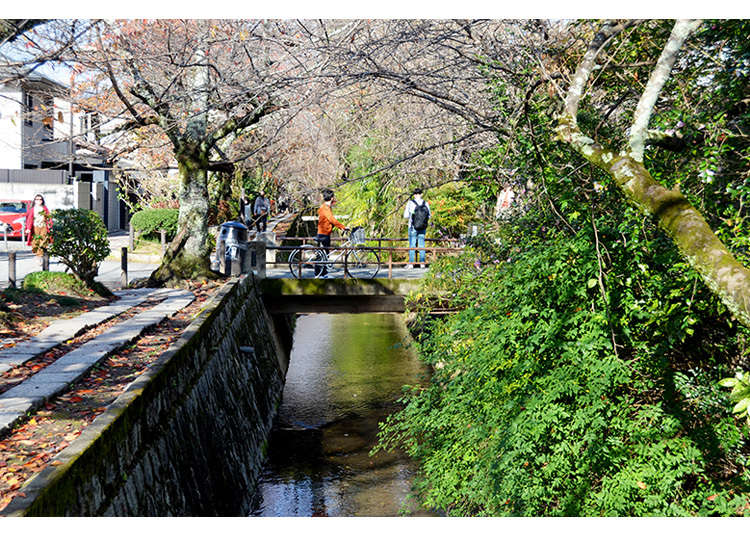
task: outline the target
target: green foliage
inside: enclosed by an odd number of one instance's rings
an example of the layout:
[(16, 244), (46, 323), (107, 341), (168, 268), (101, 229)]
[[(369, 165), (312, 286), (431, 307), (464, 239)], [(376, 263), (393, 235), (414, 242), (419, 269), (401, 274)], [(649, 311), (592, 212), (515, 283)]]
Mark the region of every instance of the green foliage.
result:
[[(416, 487), (424, 505), (455, 515), (531, 515), (602, 516), (747, 515), (749, 445), (717, 382), (729, 371), (729, 360), (747, 353), (748, 330), (738, 327), (723, 315), (722, 307), (677, 255), (670, 242), (651, 226), (644, 229), (634, 210), (607, 213), (592, 224), (581, 207), (576, 235), (557, 231), (538, 209), (504, 227), (499, 235), (477, 237), (461, 258), (444, 258), (431, 268), (431, 276), (408, 303), (427, 327), (417, 338), (422, 358), (435, 369), (430, 386), (406, 389), (403, 409), (382, 424), (379, 449), (402, 448), (419, 461), (421, 472)], [(453, 315), (431, 320), (428, 311), (437, 304), (458, 311)], [(602, 193), (600, 208), (617, 200)]]
[[(418, 342), (423, 359), (435, 369), (430, 387), (409, 389), (404, 398), (405, 408), (382, 425), (380, 448), (402, 447), (420, 462), (422, 473), (417, 487), (425, 505), (455, 515), (603, 515), (610, 516), (735, 514), (744, 512), (750, 481), (746, 471), (748, 449), (715, 383), (723, 368), (717, 362), (713, 371), (695, 372), (679, 359), (693, 363), (705, 356), (687, 354), (687, 348), (673, 364), (664, 359), (661, 329), (678, 324), (683, 313), (641, 308), (615, 327), (607, 311), (607, 299), (589, 281), (597, 279), (598, 261), (590, 238), (584, 234), (569, 239), (558, 237), (527, 248), (494, 244), (479, 255), (489, 264), (479, 265), (476, 250), (458, 259), (443, 258), (434, 268), (435, 276), (411, 302), (413, 308), (437, 301), (460, 311), (446, 320), (432, 320)], [(670, 343), (673, 353), (681, 337), (676, 334)], [(613, 352), (613, 331), (618, 341), (619, 353)]]
[(176, 234), (179, 211), (178, 209), (158, 208), (160, 209), (145, 209), (134, 214), (131, 219), (131, 223), (136, 231), (146, 236), (158, 237), (161, 230), (167, 231), (167, 240), (172, 240)]
[(748, 424), (750, 424), (750, 373), (746, 372), (738, 372), (735, 377), (722, 379), (719, 384), (724, 387), (728, 387), (732, 388), (730, 396), (730, 400), (736, 403), (733, 409), (734, 413), (740, 416), (746, 416), (748, 420)]
[(479, 213), (485, 204), (486, 192), (469, 183), (452, 183), (429, 191), (424, 195), (430, 204), (431, 217), (429, 233), (435, 235), (445, 235), (455, 237), (466, 233), (469, 225), (480, 220)]
[[(51, 294), (57, 294), (74, 295), (86, 297), (91, 296), (93, 293), (82, 281), (70, 274), (62, 272), (39, 271), (31, 273), (25, 276), (23, 282), (23, 290), (40, 292)], [(60, 295), (58, 302), (64, 305), (73, 303), (65, 303), (71, 300), (76, 303), (76, 299)]]
[(58, 257), (82, 281), (90, 287), (94, 284), (94, 279), (98, 273), (98, 266), (110, 253), (108, 236), (106, 227), (96, 212), (84, 209), (67, 209), (53, 211), (52, 242), (49, 247), (50, 255)]
[(370, 233), (376, 233), (385, 236), (397, 236), (403, 226), (396, 188), (393, 183), (391, 176), (386, 173), (377, 173), (370, 175), (378, 166), (373, 157), (374, 148), (376, 141), (369, 137), (360, 145), (351, 147), (346, 156), (346, 163), (349, 170), (349, 178), (368, 177), (345, 184), (337, 192), (338, 207), (337, 213), (348, 213), (351, 217), (345, 224), (350, 227), (362, 226)]

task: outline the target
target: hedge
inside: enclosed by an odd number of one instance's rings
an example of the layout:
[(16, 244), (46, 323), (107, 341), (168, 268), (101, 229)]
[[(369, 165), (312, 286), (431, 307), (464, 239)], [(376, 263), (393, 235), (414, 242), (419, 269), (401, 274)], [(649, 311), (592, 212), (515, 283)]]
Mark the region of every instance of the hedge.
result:
[(168, 241), (172, 239), (176, 236), (178, 216), (178, 209), (157, 208), (158, 209), (145, 209), (134, 214), (131, 219), (131, 223), (136, 231), (146, 236), (158, 236), (161, 230), (166, 231)]

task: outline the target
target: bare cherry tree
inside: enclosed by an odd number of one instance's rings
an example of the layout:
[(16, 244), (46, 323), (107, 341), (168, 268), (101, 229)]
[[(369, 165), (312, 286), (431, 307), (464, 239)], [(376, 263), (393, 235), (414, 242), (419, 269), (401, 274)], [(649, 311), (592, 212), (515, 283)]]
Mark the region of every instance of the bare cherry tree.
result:
[(168, 141), (180, 174), (180, 211), (178, 231), (161, 267), (151, 277), (156, 282), (208, 274), (207, 216), (208, 212), (207, 174), (212, 171), (231, 171), (234, 163), (221, 148), (241, 132), (262, 127), (265, 119), (280, 111), (303, 107), (317, 89), (314, 80), (323, 65), (315, 46), (308, 46), (318, 35), (300, 31), (302, 23), (292, 21), (184, 20), (99, 22), (84, 39), (78, 39), (73, 55), (69, 59), (80, 71), (77, 83), (82, 97), (87, 97), (87, 106), (100, 108), (112, 122), (111, 135), (123, 133), (124, 145), (131, 143), (134, 149), (141, 140), (140, 134), (154, 128)]

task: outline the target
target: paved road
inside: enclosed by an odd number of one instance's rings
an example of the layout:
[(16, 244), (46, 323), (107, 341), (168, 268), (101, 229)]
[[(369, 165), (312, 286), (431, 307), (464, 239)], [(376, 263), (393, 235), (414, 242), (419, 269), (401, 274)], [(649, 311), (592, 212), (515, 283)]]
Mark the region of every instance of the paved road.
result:
[[(40, 259), (32, 254), (30, 248), (18, 240), (8, 240), (6, 249), (6, 243), (0, 240), (0, 288), (6, 288), (8, 284), (8, 251), (16, 251), (16, 275), (19, 287), (26, 274), (41, 270)], [(119, 262), (104, 261), (100, 266), (96, 280), (113, 290), (121, 288), (121, 267)], [(158, 267), (158, 263), (139, 263), (128, 261), (128, 281), (149, 276)], [(113, 251), (117, 248), (127, 244), (127, 233), (121, 232), (110, 235), (110, 246)], [(64, 272), (67, 267), (54, 257), (50, 261), (50, 271)]]

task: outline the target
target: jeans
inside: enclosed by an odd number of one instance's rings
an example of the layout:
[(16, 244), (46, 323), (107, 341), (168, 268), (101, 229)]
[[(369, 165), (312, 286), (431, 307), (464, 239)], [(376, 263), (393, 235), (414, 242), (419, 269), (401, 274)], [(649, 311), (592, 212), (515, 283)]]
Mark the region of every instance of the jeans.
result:
[[(316, 234), (316, 240), (319, 247), (325, 248), (327, 253), (330, 248), (331, 242), (331, 234)], [(327, 275), (328, 271), (327, 266), (323, 265), (316, 265), (314, 269), (315, 275), (317, 277), (322, 277)]]
[[(418, 231), (410, 227), (409, 226), (408, 232), (409, 244), (409, 248), (425, 248), (425, 231)], [(409, 250), (409, 263), (414, 264), (416, 255), (414, 250)], [(419, 259), (421, 263), (424, 263), (426, 254), (424, 250), (419, 251)]]
[(265, 215), (260, 215), (256, 216), (257, 220), (256, 221), (256, 228), (258, 232), (265, 232), (267, 227), (267, 224), (268, 214), (263, 214)]

